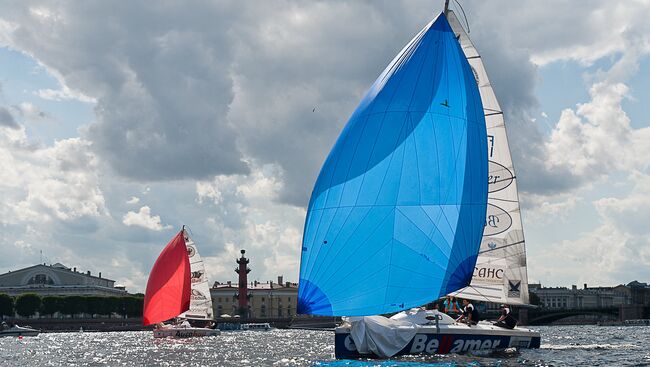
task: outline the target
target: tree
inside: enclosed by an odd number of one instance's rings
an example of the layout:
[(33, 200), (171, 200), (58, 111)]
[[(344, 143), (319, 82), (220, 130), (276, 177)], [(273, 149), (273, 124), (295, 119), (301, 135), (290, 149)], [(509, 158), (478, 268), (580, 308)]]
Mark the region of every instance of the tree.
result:
[(17, 313), (21, 316), (25, 317), (29, 317), (33, 315), (40, 309), (41, 303), (41, 298), (37, 294), (29, 293), (18, 296), (15, 302), (15, 308)]
[(71, 315), (74, 319), (74, 315), (79, 314), (85, 312), (87, 308), (86, 305), (86, 301), (85, 297), (79, 296), (68, 296), (63, 298), (62, 306), (62, 313), (67, 315)]
[(112, 296), (107, 298), (107, 307), (109, 311), (110, 309), (109, 316), (110, 317), (112, 313), (116, 313), (121, 315), (123, 311), (122, 309), (122, 305), (121, 298), (119, 297)]
[(14, 301), (12, 297), (6, 294), (0, 294), (0, 319), (4, 316), (13, 316), (14, 314)]
[(92, 296), (86, 298), (87, 308), (86, 312), (90, 314), (92, 318), (96, 314), (107, 314), (103, 312), (105, 311), (102, 306), (106, 303), (106, 297)]
[(62, 312), (62, 297), (54, 296), (46, 296), (42, 298), (40, 313), (44, 315), (52, 315), (57, 312)]
[(143, 298), (137, 297), (122, 297), (126, 317), (127, 316), (130, 317), (137, 316), (141, 316), (143, 311)]
[(95, 305), (95, 313), (99, 315), (107, 315), (110, 317), (112, 313), (114, 310), (113, 306), (113, 302), (110, 297), (97, 297), (102, 301)]

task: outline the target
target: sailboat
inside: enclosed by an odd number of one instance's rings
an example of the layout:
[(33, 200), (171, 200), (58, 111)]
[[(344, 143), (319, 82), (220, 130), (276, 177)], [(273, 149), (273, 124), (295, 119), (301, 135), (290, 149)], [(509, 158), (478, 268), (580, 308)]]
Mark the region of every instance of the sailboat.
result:
[[(218, 335), (221, 331), (205, 327), (213, 321), (212, 312), (212, 303), (203, 262), (194, 243), (184, 227), (166, 246), (157, 259), (150, 273), (145, 294), (143, 314), (143, 325), (156, 325), (153, 332), (155, 338), (170, 337), (180, 338)], [(164, 324), (164, 322), (175, 318), (175, 324)], [(196, 327), (191, 324), (200, 324), (204, 327)]]
[[(512, 348), (534, 348), (540, 346), (540, 333), (524, 328), (506, 329), (487, 324), (461, 325), (444, 313), (417, 308), (448, 294), (465, 294), (479, 287), (472, 287), (477, 261), (488, 256), (482, 246), (493, 246), (483, 238), (499, 238), (502, 251), (505, 237), (495, 237), (486, 220), (492, 218), (505, 219), (503, 212), (493, 209), (496, 187), (506, 187), (505, 174), (497, 179), (489, 178), (497, 166), (490, 151), (508, 149), (502, 117), (500, 127), (493, 116), (502, 116), (496, 102), (481, 64), (469, 63), (479, 54), (468, 54), (473, 48), (466, 33), (457, 34), (458, 21), (446, 2), (444, 11), (422, 29), (402, 50), (375, 81), (350, 118), (322, 167), (309, 202), (302, 243), (298, 307), (298, 313), (328, 316), (345, 316), (343, 324), (335, 329), (335, 354), (337, 358), (389, 357), (402, 354), (439, 354)], [(517, 232), (507, 238), (515, 247)], [(374, 315), (396, 314), (390, 318)]]

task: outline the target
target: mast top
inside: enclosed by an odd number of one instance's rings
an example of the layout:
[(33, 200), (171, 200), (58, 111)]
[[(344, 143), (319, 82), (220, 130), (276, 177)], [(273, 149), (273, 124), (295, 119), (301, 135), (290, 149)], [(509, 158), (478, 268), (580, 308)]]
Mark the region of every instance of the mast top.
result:
[(449, 8), (449, 0), (445, 0), (444, 11), (445, 16), (449, 15), (448, 14)]

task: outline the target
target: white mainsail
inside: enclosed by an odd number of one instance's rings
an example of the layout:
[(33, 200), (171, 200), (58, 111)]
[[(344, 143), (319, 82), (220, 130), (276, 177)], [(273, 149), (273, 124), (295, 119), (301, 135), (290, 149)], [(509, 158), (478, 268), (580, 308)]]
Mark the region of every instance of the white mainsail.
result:
[(195, 244), (189, 236), (186, 229), (184, 231), (185, 241), (190, 262), (191, 282), (191, 286), (190, 307), (188, 311), (180, 315), (181, 318), (209, 320), (213, 320), (213, 313), (212, 304), (207, 277), (202, 259), (198, 252)]
[(503, 113), (492, 88), (480, 56), (454, 13), (450, 10), (447, 15), (449, 23), (456, 34), (466, 57), (473, 71), (478, 84), (485, 115), (488, 139), (489, 174), (488, 179), (488, 203), (485, 227), (475, 270), (470, 284), (471, 285), (451, 294), (462, 298), (515, 305), (529, 303), (525, 244), (518, 195), (516, 178), (509, 148)]

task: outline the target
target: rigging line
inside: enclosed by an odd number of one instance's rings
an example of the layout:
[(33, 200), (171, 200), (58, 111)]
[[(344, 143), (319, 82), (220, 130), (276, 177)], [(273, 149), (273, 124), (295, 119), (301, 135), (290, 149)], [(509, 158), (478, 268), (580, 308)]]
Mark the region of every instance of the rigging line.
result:
[(479, 252), (479, 255), (482, 254), (489, 252), (498, 250), (513, 246), (520, 244), (524, 244), (526, 242), (523, 240), (517, 242), (503, 246), (492, 249), (490, 249), (482, 251)]
[[(472, 286), (471, 284), (466, 287), (462, 289), (468, 289), (468, 288), (476, 292), (477, 295), (484, 298), (485, 302), (494, 302), (491, 300), (474, 286)], [(459, 293), (462, 297), (462, 290), (458, 290), (456, 294), (458, 295)]]
[(463, 8), (458, 0), (454, 0), (455, 2), (459, 7), (460, 8), (464, 18), (467, 28), (467, 33), (469, 36), (470, 30), (470, 29), (468, 21), (465, 13)]

